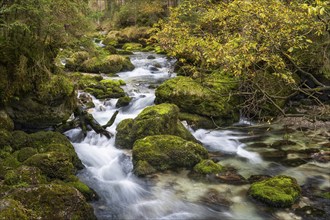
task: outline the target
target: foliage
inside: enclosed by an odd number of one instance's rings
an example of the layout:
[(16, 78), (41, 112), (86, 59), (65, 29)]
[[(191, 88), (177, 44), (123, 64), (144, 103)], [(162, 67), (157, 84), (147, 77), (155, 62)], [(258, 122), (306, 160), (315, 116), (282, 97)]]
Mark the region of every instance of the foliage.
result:
[[(180, 65), (185, 67), (191, 73), (198, 73), (201, 78), (210, 72), (221, 73), (227, 73), (233, 75), (241, 80), (243, 84), (241, 92), (247, 94), (256, 99), (263, 96), (267, 102), (272, 104), (275, 95), (270, 95), (258, 88), (259, 84), (258, 80), (254, 80), (256, 76), (260, 76), (265, 73), (281, 78), (286, 86), (297, 87), (301, 82), (294, 77), (296, 73), (314, 82), (323, 90), (330, 89), (313, 76), (320, 74), (327, 77), (329, 73), (329, 38), (329, 1), (302, 1), (298, 0), (292, 1), (267, 0), (249, 1), (244, 0), (218, 1), (203, 0), (191, 1), (182, 1), (178, 8), (173, 8), (169, 18), (158, 23), (154, 28), (156, 33), (151, 39), (157, 41), (160, 46), (167, 51), (168, 55), (177, 57)], [(254, 91), (258, 91), (260, 95), (255, 95)], [(247, 91), (246, 88), (250, 88), (253, 92)]]
[(87, 12), (86, 1), (82, 0), (61, 0), (57, 1), (45, 0), (14, 0), (1, 3), (0, 8), (0, 73), (1, 77), (0, 84), (0, 93), (2, 101), (6, 101), (10, 98), (38, 90), (38, 86), (49, 79), (52, 72), (55, 72), (55, 66), (53, 61), (59, 49), (71, 43), (76, 39), (82, 36), (88, 26), (85, 15)]

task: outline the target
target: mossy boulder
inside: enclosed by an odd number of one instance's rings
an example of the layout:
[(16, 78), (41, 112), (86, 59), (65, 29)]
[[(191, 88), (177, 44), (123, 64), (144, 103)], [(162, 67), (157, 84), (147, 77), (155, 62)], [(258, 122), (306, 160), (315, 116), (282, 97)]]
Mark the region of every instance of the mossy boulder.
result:
[(194, 172), (204, 175), (211, 174), (216, 174), (224, 171), (225, 169), (224, 167), (219, 164), (214, 162), (215, 161), (209, 160), (202, 160), (202, 161), (195, 165), (193, 169)]
[(0, 128), (5, 130), (12, 131), (14, 128), (14, 124), (12, 120), (6, 112), (6, 111), (0, 109)]
[(0, 219), (9, 220), (17, 220), (15, 219), (24, 220), (34, 219), (32, 218), (36, 216), (33, 216), (32, 211), (27, 209), (19, 202), (12, 199), (6, 198), (8, 199), (1, 199), (0, 202)]
[(4, 184), (9, 185), (16, 186), (20, 186), (35, 185), (45, 183), (47, 182), (45, 176), (43, 176), (41, 171), (39, 168), (35, 167), (25, 166), (24, 165), (17, 168), (6, 173), (4, 180)]
[(301, 193), (301, 189), (297, 182), (294, 178), (287, 176), (276, 176), (271, 178), (263, 180), (262, 181), (253, 183), (249, 189), (248, 194), (251, 197), (270, 206), (279, 207), (289, 207), (294, 204), (296, 200), (300, 197)]
[(134, 69), (134, 65), (131, 62), (129, 58), (124, 56), (118, 55), (107, 55), (109, 56), (101, 57), (94, 57), (87, 60), (82, 63), (80, 68), (78, 69), (81, 71), (92, 73), (106, 73), (104, 74), (112, 73), (116, 73), (122, 71), (130, 71)]
[(7, 130), (1, 129), (0, 130), (0, 149), (2, 149), (2, 148), (7, 146), (11, 146), (12, 134), (12, 133)]
[(118, 98), (126, 96), (124, 90), (120, 87), (123, 85), (125, 85), (125, 82), (121, 80), (112, 80), (108, 79), (106, 80), (102, 80), (96, 84), (91, 84), (84, 90), (99, 99), (114, 98)]
[(152, 173), (156, 171), (160, 171), (171, 170), (179, 168), (186, 168), (191, 169), (198, 163), (202, 160), (208, 158), (208, 153), (206, 149), (202, 146), (200, 144), (185, 140), (179, 137), (171, 135), (155, 135), (153, 136), (148, 136), (142, 139), (137, 140), (134, 144), (133, 151), (133, 157), (134, 171), (136, 174), (141, 176)]
[(86, 51), (79, 51), (74, 53), (66, 60), (66, 62), (65, 67), (70, 70), (74, 71), (77, 70), (82, 63), (91, 57), (89, 53)]
[(125, 43), (122, 48), (125, 50), (130, 51), (140, 51), (142, 48), (143, 47), (142, 44), (136, 43)]
[(84, 183), (77, 179), (76, 181), (72, 182), (65, 183), (67, 184), (65, 185), (71, 186), (75, 188), (81, 193), (83, 194), (87, 201), (94, 201), (98, 199), (98, 197), (95, 191), (93, 190), (88, 186)]
[(128, 96), (123, 96), (125, 97), (120, 97), (117, 102), (116, 105), (117, 108), (128, 106), (132, 99), (132, 98)]
[(231, 89), (236, 87), (230, 83), (229, 79), (224, 78), (222, 85), (221, 82), (214, 83), (209, 86), (202, 86), (201, 84), (189, 77), (179, 76), (168, 80), (159, 86), (156, 90), (156, 103), (172, 103), (177, 105), (183, 113), (184, 112), (205, 116), (218, 118), (222, 118), (225, 120), (231, 119), (233, 121), (237, 120), (239, 116), (239, 112), (236, 107), (237, 103), (237, 98), (229, 96)]
[(0, 179), (4, 179), (4, 177), (8, 171), (12, 170), (16, 168), (22, 164), (17, 160), (18, 159), (14, 156), (9, 152), (3, 151), (5, 150), (0, 150)]
[(69, 177), (74, 174), (75, 174), (76, 170), (72, 162), (72, 158), (68, 155), (64, 153), (58, 152), (50, 152), (46, 153), (42, 153), (34, 155), (25, 161), (24, 162), (25, 165), (37, 167), (41, 170), (43, 174), (47, 176), (50, 179), (59, 179), (63, 180)]
[(31, 144), (32, 140), (30, 135), (23, 131), (17, 130), (13, 132), (12, 133), (11, 146), (12, 146), (14, 150), (19, 150), (26, 147), (31, 146)]
[(7, 199), (12, 199), (18, 201), (26, 210), (31, 210), (35, 218), (32, 219), (90, 219), (92, 220), (96, 218), (93, 212), (93, 208), (87, 203), (83, 195), (79, 191), (72, 187), (63, 185), (54, 184), (50, 184), (46, 185), (42, 184), (42, 185), (18, 188), (13, 191), (4, 198)]
[(163, 104), (152, 106), (146, 108), (134, 119), (126, 119), (119, 123), (116, 129), (117, 131), (116, 140), (115, 142), (118, 147), (123, 148), (132, 148), (134, 142), (139, 139), (143, 138), (147, 136), (165, 134), (178, 136), (184, 139), (192, 141), (197, 141), (192, 135), (182, 124), (178, 119), (179, 110), (177, 106), (172, 104), (167, 104)]
[[(184, 112), (180, 112), (179, 117), (180, 121), (186, 121), (192, 128), (197, 130), (197, 129), (201, 128), (208, 129), (212, 129), (216, 127), (216, 125), (218, 125), (217, 121), (211, 121), (213, 120), (207, 117), (196, 114), (192, 114)], [(219, 124), (221, 123), (220, 121)]]
[(65, 121), (69, 118), (76, 107), (76, 95), (73, 91), (71, 95), (65, 96), (60, 96), (53, 99), (48, 99), (47, 103), (41, 98), (33, 96), (27, 96), (19, 100), (13, 100), (6, 106), (6, 110), (14, 122), (16, 129), (21, 129), (33, 131), (38, 130), (45, 129), (58, 124)]

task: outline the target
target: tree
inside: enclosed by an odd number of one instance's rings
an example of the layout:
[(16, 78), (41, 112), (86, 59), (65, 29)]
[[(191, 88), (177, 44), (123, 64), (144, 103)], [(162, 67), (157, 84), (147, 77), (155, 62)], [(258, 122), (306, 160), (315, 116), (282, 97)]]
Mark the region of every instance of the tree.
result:
[[(292, 92), (299, 91), (312, 96), (317, 92), (329, 90), (329, 86), (325, 85), (318, 80), (316, 76), (329, 77), (329, 1), (298, 1), (261, 0), (255, 1), (243, 0), (221, 1), (202, 0), (192, 1), (186, 0), (172, 10), (169, 19), (160, 23), (158, 32), (155, 37), (163, 48), (167, 51), (169, 55), (178, 57), (181, 65), (191, 65), (191, 69), (201, 77), (210, 72), (231, 74), (239, 79), (243, 83), (241, 92), (250, 95), (256, 103), (262, 100), (272, 104), (284, 114), (282, 109), (275, 99), (279, 98), (286, 99), (276, 94), (267, 94), (262, 86), (266, 79), (259, 79), (266, 77), (276, 77), (288, 86), (292, 87)], [(315, 83), (317, 88), (308, 88), (304, 82), (304, 77)], [(246, 108), (252, 110), (251, 105)], [(300, 75), (300, 80), (295, 76)]]
[(87, 4), (86, 0), (59, 0), (55, 1), (49, 0), (12, 0), (10, 1), (2, 1), (0, 8), (0, 92), (1, 101), (0, 104), (4, 104), (8, 100), (13, 97), (18, 97), (24, 94), (37, 91), (43, 82), (47, 82), (55, 71), (56, 67), (52, 61), (57, 54), (59, 49), (70, 44), (82, 36), (88, 26), (88, 21), (86, 20)]

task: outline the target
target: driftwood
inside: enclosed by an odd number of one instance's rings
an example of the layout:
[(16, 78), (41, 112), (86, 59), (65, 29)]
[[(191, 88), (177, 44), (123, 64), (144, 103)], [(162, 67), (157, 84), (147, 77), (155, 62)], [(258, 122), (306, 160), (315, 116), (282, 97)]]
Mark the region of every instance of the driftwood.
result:
[(69, 130), (80, 127), (81, 128), (84, 135), (85, 136), (87, 135), (88, 130), (93, 130), (97, 133), (105, 136), (110, 139), (113, 135), (113, 134), (105, 129), (110, 126), (114, 123), (114, 122), (118, 113), (118, 111), (116, 111), (106, 125), (101, 126), (94, 118), (91, 114), (90, 114), (80, 106), (78, 106), (74, 112), (75, 119), (72, 121), (67, 122), (56, 127), (55, 130), (62, 133)]

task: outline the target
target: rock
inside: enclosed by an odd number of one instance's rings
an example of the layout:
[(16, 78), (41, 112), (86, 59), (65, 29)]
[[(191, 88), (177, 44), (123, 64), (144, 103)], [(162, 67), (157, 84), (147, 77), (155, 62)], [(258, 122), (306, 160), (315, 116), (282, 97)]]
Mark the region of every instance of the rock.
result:
[(65, 183), (67, 184), (65, 185), (71, 186), (75, 188), (81, 193), (82, 193), (84, 197), (85, 197), (87, 201), (95, 201), (99, 199), (99, 198), (95, 191), (93, 190), (88, 186), (85, 183), (81, 182), (76, 176), (76, 181), (72, 182)]
[(0, 127), (0, 150), (5, 147), (7, 146), (11, 146), (12, 137), (12, 133), (7, 130), (1, 129)]
[(295, 209), (295, 213), (299, 216), (303, 217), (303, 219), (317, 219), (322, 217), (326, 217), (326, 213), (325, 211), (315, 207), (309, 206), (303, 206), (305, 207)]
[(75, 188), (63, 185), (53, 184), (46, 185), (42, 185), (26, 187), (19, 188), (14, 190), (4, 198), (7, 199), (11, 199), (15, 200), (21, 203), (25, 210), (30, 210), (35, 217), (32, 219), (88, 219), (92, 220), (96, 219), (93, 212), (93, 208), (86, 202), (84, 196), (77, 190)]
[[(191, 114), (183, 112), (181, 112), (180, 111), (179, 116), (180, 121), (185, 121), (195, 130), (202, 128), (205, 129), (212, 129), (216, 128), (217, 122), (213, 122), (212, 119), (195, 114)], [(221, 123), (220, 121), (219, 125)]]
[(24, 165), (17, 168), (6, 173), (4, 180), (4, 184), (9, 185), (15, 186), (16, 185), (35, 185), (39, 184), (46, 183), (46, 178), (42, 174), (41, 170), (39, 168), (35, 167), (25, 166)]
[(12, 133), (11, 145), (14, 150), (20, 150), (22, 148), (28, 147), (32, 145), (31, 142), (32, 144), (31, 136), (26, 133), (23, 131), (18, 130), (13, 132)]
[(227, 170), (229, 171), (224, 172), (214, 175), (211, 176), (212, 183), (213, 182), (224, 183), (228, 184), (239, 185), (246, 184), (247, 182), (247, 181), (243, 176), (239, 174), (235, 171), (231, 170)]
[(282, 164), (286, 166), (293, 167), (297, 167), (301, 165), (305, 164), (309, 162), (309, 159), (305, 158), (304, 159), (302, 158), (294, 158), (290, 159), (285, 159), (279, 162)]
[(20, 162), (24, 162), (25, 160), (38, 153), (37, 149), (35, 149), (31, 147), (27, 147), (20, 149), (17, 153), (17, 160)]
[(211, 208), (217, 211), (222, 211), (223, 208), (229, 208), (232, 204), (232, 202), (228, 199), (228, 195), (220, 193), (215, 189), (209, 189), (200, 199), (200, 201), (204, 204), (208, 205)]
[(132, 99), (132, 98), (128, 96), (123, 96), (125, 97), (120, 97), (117, 102), (116, 105), (117, 108), (128, 106)]
[(117, 133), (115, 143), (117, 147), (124, 148), (132, 148), (134, 142), (138, 139), (143, 138), (147, 136), (165, 134), (178, 136), (184, 139), (197, 142), (190, 132), (186, 129), (178, 119), (179, 110), (178, 107), (172, 104), (162, 104), (145, 108), (135, 119), (126, 119), (119, 123), (116, 129)]
[(9, 152), (3, 151), (5, 150), (0, 150), (0, 180), (5, 178), (6, 173), (10, 170), (12, 170), (18, 167), (21, 163)]
[(253, 183), (261, 181), (267, 179), (271, 178), (271, 176), (269, 175), (251, 175), (248, 179), (248, 180), (250, 184)]
[(224, 167), (217, 163), (215, 163), (211, 160), (202, 160), (202, 161), (195, 165), (193, 169), (194, 172), (205, 175), (210, 174), (217, 174), (224, 171), (225, 169)]
[(263, 159), (268, 160), (278, 160), (283, 159), (287, 157), (287, 155), (285, 151), (275, 150), (273, 151), (266, 151), (258, 152), (262, 157)]
[(289, 140), (278, 140), (276, 141), (269, 146), (276, 149), (280, 149), (285, 146), (292, 145), (296, 145), (298, 144), (294, 142)]
[(14, 128), (14, 123), (7, 113), (5, 112), (7, 111), (1, 110), (0, 111), (0, 128), (5, 130), (12, 131)]
[(106, 74), (111, 73), (115, 73), (123, 71), (130, 71), (134, 69), (134, 65), (133, 65), (128, 57), (126, 57), (119, 55), (109, 55), (103, 58), (98, 57), (94, 57), (84, 61), (76, 70), (91, 73), (104, 73)]
[(140, 51), (142, 48), (142, 44), (138, 43), (125, 43), (122, 48), (125, 50), (130, 51)]
[(138, 175), (144, 175), (152, 173), (155, 171), (160, 171), (171, 170), (179, 168), (186, 168), (191, 169), (198, 163), (202, 160), (208, 158), (208, 153), (206, 149), (199, 144), (189, 141), (183, 139), (179, 137), (170, 135), (156, 135), (154, 136), (148, 136), (142, 139), (137, 140), (134, 144), (133, 151), (133, 156), (134, 172)]
[(216, 84), (216, 88), (211, 88), (215, 91), (213, 93), (211, 89), (204, 87), (200, 84), (192, 79), (188, 77), (179, 76), (168, 80), (159, 86), (156, 91), (156, 103), (171, 103), (175, 104), (179, 107), (182, 112), (186, 112), (188, 113), (211, 117), (216, 117), (226, 119), (237, 120), (239, 116), (239, 112), (236, 108), (236, 101), (234, 97), (228, 98), (228, 93), (231, 88), (230, 83), (225, 83), (217, 85)]
[(24, 220), (35, 219), (35, 215), (34, 217), (31, 211), (31, 210), (26, 209), (21, 203), (12, 199), (6, 198), (8, 199), (1, 199), (0, 202), (0, 219), (10, 219), (14, 220), (15, 219)]
[(123, 85), (125, 85), (125, 82), (121, 80), (114, 80), (106, 79), (100, 81), (95, 84), (91, 84), (87, 86), (84, 90), (99, 99), (114, 98), (118, 98), (123, 97), (126, 95), (124, 91), (121, 87)]
[(253, 183), (249, 189), (248, 194), (251, 197), (270, 206), (279, 207), (289, 207), (294, 204), (296, 200), (300, 197), (301, 193), (301, 189), (297, 182), (294, 178), (287, 176), (276, 176), (274, 177), (257, 182)]
[(87, 93), (81, 93), (78, 98), (80, 103), (85, 109), (93, 108), (95, 107), (95, 103), (94, 105), (93, 100), (91, 96)]
[(67, 68), (69, 70), (74, 71), (78, 70), (82, 63), (91, 57), (89, 53), (85, 51), (80, 51), (73, 53), (66, 61), (65, 68)]
[(64, 153), (58, 152), (49, 152), (47, 153), (42, 153), (34, 155), (25, 161), (24, 162), (25, 165), (37, 167), (41, 170), (43, 174), (47, 176), (48, 178), (52, 179), (56, 178), (57, 179), (63, 180), (67, 179), (71, 175), (75, 174), (76, 170), (73, 165), (70, 156)]
[(146, 58), (149, 59), (155, 59), (156, 57), (152, 55), (150, 55)]
[(21, 129), (28, 130), (32, 131), (45, 129), (58, 124), (62, 122), (67, 120), (71, 115), (76, 106), (76, 97), (74, 92), (70, 95), (62, 98), (53, 103), (54, 100), (48, 100), (48, 103), (44, 103), (40, 101), (36, 97), (32, 96), (28, 96), (19, 100), (14, 100), (9, 103), (6, 108), (8, 113), (14, 122), (16, 129)]

